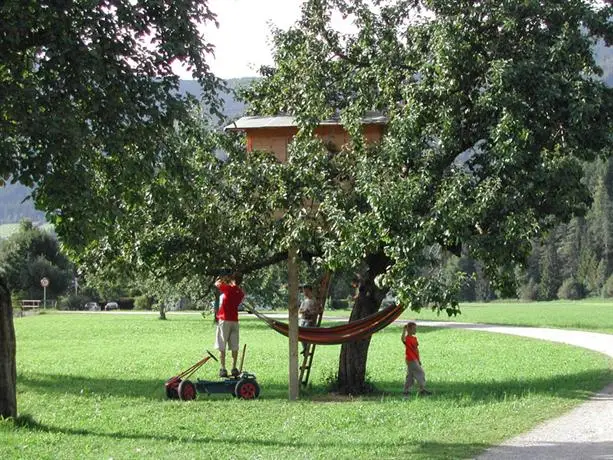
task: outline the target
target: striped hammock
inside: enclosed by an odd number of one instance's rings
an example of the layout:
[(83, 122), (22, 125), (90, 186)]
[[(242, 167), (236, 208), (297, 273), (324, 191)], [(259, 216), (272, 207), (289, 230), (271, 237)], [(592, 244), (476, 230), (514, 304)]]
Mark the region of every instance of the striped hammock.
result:
[[(299, 341), (321, 345), (333, 345), (356, 341), (368, 338), (373, 334), (381, 330), (396, 320), (405, 309), (399, 305), (390, 305), (384, 309), (359, 320), (351, 321), (345, 324), (331, 327), (298, 327), (298, 337)], [(267, 323), (271, 328), (287, 337), (289, 333), (289, 325), (268, 317), (253, 308), (246, 307), (248, 311)]]

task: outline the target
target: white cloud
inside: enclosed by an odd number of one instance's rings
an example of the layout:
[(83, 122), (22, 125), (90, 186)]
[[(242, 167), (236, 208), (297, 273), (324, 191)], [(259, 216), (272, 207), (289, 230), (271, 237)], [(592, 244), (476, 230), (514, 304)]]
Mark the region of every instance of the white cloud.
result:
[[(270, 23), (279, 28), (286, 29), (292, 25), (300, 16), (301, 0), (209, 0), (209, 7), (217, 16), (219, 27), (207, 26), (204, 30), (205, 39), (215, 45), (215, 57), (207, 58), (212, 70), (220, 78), (233, 78), (257, 75), (257, 69), (262, 65), (272, 65), (272, 56), (270, 43)], [(190, 74), (178, 68), (174, 70), (183, 78), (191, 78)]]

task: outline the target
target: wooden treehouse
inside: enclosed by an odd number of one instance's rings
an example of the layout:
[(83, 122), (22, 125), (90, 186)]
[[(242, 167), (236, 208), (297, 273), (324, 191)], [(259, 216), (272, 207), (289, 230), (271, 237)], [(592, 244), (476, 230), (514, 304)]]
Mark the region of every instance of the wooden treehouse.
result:
[[(245, 116), (224, 128), (229, 131), (243, 131), (246, 136), (247, 151), (267, 151), (273, 153), (279, 161), (286, 162), (288, 147), (299, 128), (293, 116), (282, 116)], [(349, 142), (349, 135), (342, 125), (339, 119), (329, 119), (319, 123), (315, 130), (315, 135), (322, 139), (326, 145), (332, 145), (339, 150)], [(380, 113), (371, 112), (362, 117), (363, 134), (367, 142), (377, 142), (382, 138), (388, 119)]]

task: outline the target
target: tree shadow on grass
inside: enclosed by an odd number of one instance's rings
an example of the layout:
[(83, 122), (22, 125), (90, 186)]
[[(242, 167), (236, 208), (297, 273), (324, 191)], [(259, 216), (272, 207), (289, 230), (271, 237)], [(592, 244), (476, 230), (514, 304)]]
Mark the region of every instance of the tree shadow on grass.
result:
[(17, 418), (14, 423), (17, 427), (35, 432), (49, 433), (57, 435), (80, 436), (109, 438), (115, 440), (125, 439), (130, 440), (159, 441), (171, 443), (182, 443), (200, 445), (204, 448), (213, 444), (230, 445), (238, 449), (252, 452), (258, 448), (286, 448), (301, 449), (312, 455), (317, 453), (317, 449), (331, 449), (341, 454), (345, 451), (355, 452), (356, 444), (365, 452), (388, 450), (396, 456), (419, 455), (434, 459), (465, 458), (483, 451), (491, 446), (481, 443), (448, 443), (407, 441), (404, 445), (394, 441), (387, 441), (383, 439), (374, 439), (370, 441), (356, 441), (348, 437), (337, 437), (329, 441), (320, 439), (316, 442), (290, 439), (280, 436), (275, 439), (262, 439), (250, 432), (239, 438), (235, 436), (199, 436), (192, 433), (161, 433), (157, 431), (153, 433), (132, 433), (121, 431), (108, 432), (89, 429), (78, 429), (39, 423), (31, 416), (26, 414)]
[(14, 421), (15, 426), (34, 432), (49, 433), (59, 435), (109, 438), (115, 440), (128, 440), (159, 441), (173, 443), (182, 443), (200, 446), (204, 449), (212, 444), (230, 445), (236, 448), (252, 452), (258, 448), (285, 448), (302, 449), (312, 455), (317, 455), (317, 448), (329, 448), (342, 455), (344, 451), (355, 452), (356, 444), (365, 452), (380, 452), (387, 450), (394, 453), (395, 458), (413, 455), (435, 460), (454, 458), (473, 458), (485, 452), (485, 459), (506, 459), (529, 458), (552, 459), (609, 458), (613, 448), (613, 442), (549, 442), (537, 445), (519, 446), (498, 446), (492, 447), (488, 444), (475, 442), (459, 443), (432, 442), (428, 441), (417, 442), (409, 440), (404, 444), (400, 444), (396, 441), (387, 441), (383, 439), (356, 442), (349, 437), (339, 437), (331, 441), (319, 440), (316, 444), (307, 441), (291, 440), (280, 437), (276, 439), (261, 439), (251, 434), (246, 434), (240, 438), (219, 436), (195, 436), (191, 433), (180, 434), (140, 433), (131, 433), (119, 431), (109, 432), (95, 430), (69, 428), (40, 423), (28, 415), (22, 415)]
[[(429, 386), (435, 393), (434, 397), (452, 400), (495, 401), (521, 397), (531, 394), (546, 394), (569, 399), (585, 399), (593, 394), (591, 389), (599, 390), (612, 381), (612, 372), (593, 370), (564, 375), (521, 380), (511, 379), (496, 381), (464, 381), (458, 382), (432, 381)], [(112, 396), (142, 398), (158, 400), (166, 399), (164, 387), (165, 380), (156, 380), (121, 378), (98, 378), (68, 375), (36, 373), (18, 376), (17, 385), (47, 394), (72, 394), (80, 396)], [(371, 394), (359, 397), (360, 399), (379, 398), (386, 395), (401, 396), (403, 381), (389, 381), (375, 380), (371, 382), (377, 390)], [(269, 383), (264, 379), (257, 379), (261, 389), (260, 399), (286, 399), (288, 392), (286, 383)], [(328, 393), (326, 385), (322, 384), (308, 387), (303, 393), (305, 399), (320, 397)], [(199, 394), (199, 398), (218, 398), (230, 395), (224, 394), (207, 395)], [(613, 396), (604, 394), (602, 398), (613, 398)], [(586, 382), (590, 382), (590, 387), (586, 390)]]
[[(100, 378), (55, 374), (34, 373), (26, 375), (18, 375), (17, 382), (18, 386), (22, 386), (35, 391), (47, 394), (70, 394), (87, 397), (108, 396), (143, 398), (158, 400), (166, 399), (164, 384), (166, 380), (156, 380), (121, 378)], [(286, 385), (276, 384), (267, 384), (257, 381), (262, 388), (261, 399), (286, 399), (288, 391)], [(208, 398), (231, 397), (230, 392), (211, 395), (199, 394), (199, 398)], [(195, 382), (198, 379), (191, 379)]]
[[(602, 389), (613, 380), (613, 372), (595, 370), (544, 378), (536, 378), (523, 380), (513, 379), (490, 381), (464, 381), (458, 382), (432, 381), (427, 387), (434, 392), (433, 398), (457, 401), (471, 401), (475, 402), (500, 401), (512, 398), (520, 398), (532, 394), (539, 394), (552, 395), (568, 399), (583, 400), (595, 395), (597, 399), (608, 400), (613, 399), (613, 395), (609, 393), (593, 393)], [(376, 391), (369, 396), (379, 399), (383, 396), (401, 397), (404, 381), (379, 381), (370, 382), (376, 387)], [(320, 396), (326, 389), (322, 386), (313, 386), (310, 392)], [(586, 382), (591, 382), (587, 389)]]

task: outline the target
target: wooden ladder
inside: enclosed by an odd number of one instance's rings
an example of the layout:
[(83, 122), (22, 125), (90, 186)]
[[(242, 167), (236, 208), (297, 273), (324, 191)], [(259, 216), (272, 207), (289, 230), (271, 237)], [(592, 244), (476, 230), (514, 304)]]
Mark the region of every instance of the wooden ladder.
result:
[[(309, 378), (316, 346), (316, 345), (309, 342), (304, 350), (302, 364), (300, 367), (300, 373), (299, 378), (300, 384), (305, 388), (308, 384)], [(317, 315), (316, 327), (320, 327), (323, 316), (323, 306), (328, 295), (328, 291), (330, 286), (331, 274), (330, 272), (326, 272), (322, 278), (319, 289), (317, 293), (317, 303), (321, 306), (320, 311), (322, 312)]]
[[(307, 387), (309, 378), (316, 346), (316, 345), (312, 343), (308, 343), (301, 353), (303, 353), (303, 359), (302, 364), (300, 367), (300, 373), (299, 380), (302, 386)], [(323, 316), (323, 311), (318, 317), (316, 325), (319, 327)], [(299, 345), (302, 346), (302, 344)]]

